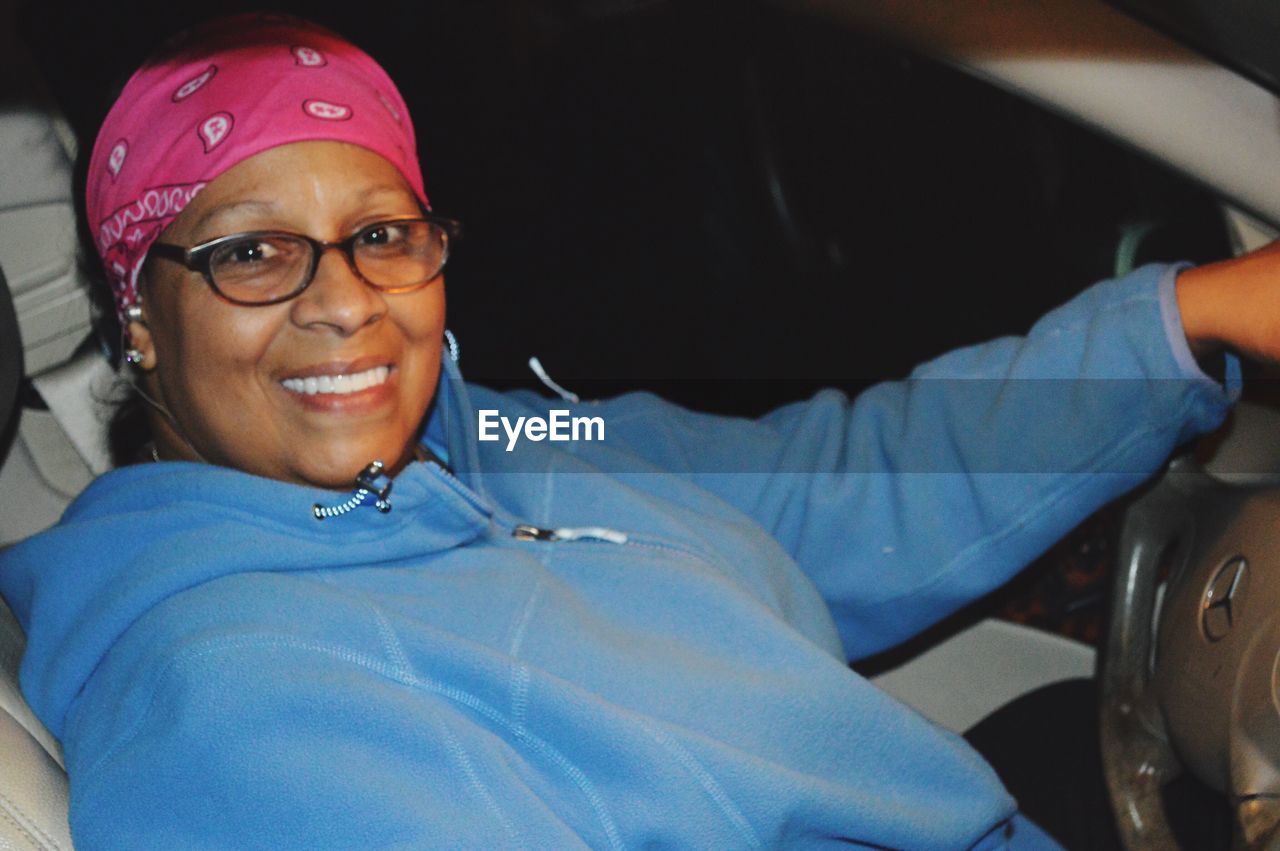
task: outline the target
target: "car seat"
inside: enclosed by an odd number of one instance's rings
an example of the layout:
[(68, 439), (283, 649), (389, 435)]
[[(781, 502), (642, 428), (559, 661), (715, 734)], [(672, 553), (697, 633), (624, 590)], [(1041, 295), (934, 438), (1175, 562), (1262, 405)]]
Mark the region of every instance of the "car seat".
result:
[[(0, 773), (0, 847), (20, 849), (72, 849), (67, 818), (68, 786), (59, 745), (32, 713), (20, 694), (18, 683), (18, 667), (25, 643), (23, 633), (7, 605), (0, 600)], [(14, 415), (22, 374), (23, 359), (16, 315), (7, 285), (0, 271), (0, 432), (12, 437)]]
[[(51, 380), (49, 396), (70, 401), (82, 391), (71, 391), (63, 367), (90, 330), (89, 301), (76, 264), (76, 242), (70, 178), (74, 144), (71, 133), (49, 101), (29, 54), (18, 41), (11, 20), (0, 21), (0, 548), (55, 523), (68, 501), (92, 478), (93, 471), (25, 379), (34, 375), (41, 384)], [(17, 672), (25, 644), (24, 633), (5, 602), (0, 599), (0, 849), (72, 849), (67, 817), (68, 785), (59, 744), (33, 715), (19, 692)], [(2, 8), (7, 19), (13, 11), (6, 3)]]

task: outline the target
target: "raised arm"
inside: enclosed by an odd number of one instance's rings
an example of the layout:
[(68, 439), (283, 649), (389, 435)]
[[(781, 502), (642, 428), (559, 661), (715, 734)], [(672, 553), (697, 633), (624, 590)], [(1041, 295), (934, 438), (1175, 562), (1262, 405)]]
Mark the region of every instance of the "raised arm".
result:
[(695, 414), (638, 394), (592, 407), (608, 422), (608, 446), (623, 446), (657, 467), (685, 475), (752, 516), (772, 532), (814, 581), (836, 617), (848, 654), (853, 659), (893, 645), (1001, 584), (1089, 513), (1157, 471), (1176, 445), (1221, 423), (1238, 383), (1238, 366), (1231, 360), (1225, 386), (1200, 370), (1185, 339), (1175, 289), (1179, 267), (1148, 265), (1125, 278), (1100, 283), (1044, 317), (1023, 337), (1010, 337), (955, 351), (919, 367), (908, 380), (875, 386), (852, 401), (833, 390), (750, 421)]

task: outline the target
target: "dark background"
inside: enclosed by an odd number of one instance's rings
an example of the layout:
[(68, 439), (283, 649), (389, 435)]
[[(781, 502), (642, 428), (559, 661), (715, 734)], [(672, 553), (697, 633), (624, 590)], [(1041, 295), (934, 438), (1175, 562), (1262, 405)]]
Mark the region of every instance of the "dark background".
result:
[[(870, 382), (903, 376), (916, 363), (956, 346), (1026, 329), (1038, 315), (1114, 270), (1117, 244), (1126, 228), (1154, 224), (1138, 259), (1207, 259), (1229, 253), (1214, 199), (1133, 152), (956, 72), (819, 19), (746, 0), (666, 3), (617, 0), (393, 0), (374, 4), (275, 2), (272, 9), (303, 15), (345, 33), (379, 59), (402, 88), (417, 126), (429, 194), (437, 211), (463, 219), (468, 233), (447, 269), (450, 323), (460, 341), (466, 377), (500, 387), (533, 384), (525, 361), (536, 354), (557, 381), (587, 397), (644, 387), (700, 409), (751, 415), (833, 384), (853, 392)], [(200, 19), (261, 6), (244, 3), (90, 3), (55, 0), (27, 6), (20, 26), (87, 152), (114, 89), (163, 37)]]

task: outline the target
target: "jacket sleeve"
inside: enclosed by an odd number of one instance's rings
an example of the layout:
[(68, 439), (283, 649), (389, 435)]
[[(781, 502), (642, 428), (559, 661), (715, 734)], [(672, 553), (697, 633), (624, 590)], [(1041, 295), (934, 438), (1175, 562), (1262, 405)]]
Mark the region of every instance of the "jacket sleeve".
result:
[(1178, 266), (1149, 265), (1119, 279), (1101, 282), (1041, 319), (1028, 333), (950, 352), (917, 368), (907, 380), (876, 385), (852, 400), (830, 390), (752, 421), (693, 413), (638, 393), (583, 408), (606, 422), (606, 445), (634, 453), (656, 467), (691, 477), (765, 526), (800, 564), (830, 606), (850, 658), (859, 658), (892, 646), (1000, 585), (1093, 511), (1156, 472), (1177, 445), (1220, 424), (1239, 390), (1239, 364), (1229, 357), (1225, 386), (1205, 375), (1195, 363), (1184, 338), (1173, 287)]

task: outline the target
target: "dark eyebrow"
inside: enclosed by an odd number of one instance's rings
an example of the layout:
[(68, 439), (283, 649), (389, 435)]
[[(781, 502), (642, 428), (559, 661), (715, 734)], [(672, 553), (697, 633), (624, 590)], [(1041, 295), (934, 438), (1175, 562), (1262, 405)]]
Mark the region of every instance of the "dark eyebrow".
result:
[[(227, 213), (243, 210), (250, 210), (260, 212), (270, 212), (277, 208), (276, 202), (253, 199), (246, 199), (217, 206), (207, 211), (197, 219), (193, 227), (193, 233), (199, 233), (212, 220)], [(406, 193), (412, 197), (413, 193), (404, 186), (389, 184), (380, 184), (365, 188), (356, 197), (356, 201), (363, 203), (376, 196)]]

